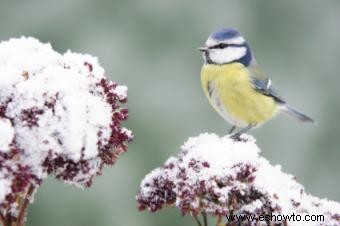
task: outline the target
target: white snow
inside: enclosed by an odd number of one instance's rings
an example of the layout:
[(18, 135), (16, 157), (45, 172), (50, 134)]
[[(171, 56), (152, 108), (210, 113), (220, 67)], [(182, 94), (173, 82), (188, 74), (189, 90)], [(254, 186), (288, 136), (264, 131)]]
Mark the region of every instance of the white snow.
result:
[(4, 200), (7, 194), (10, 193), (11, 190), (10, 185), (11, 187), (11, 182), (7, 180), (5, 180), (4, 175), (3, 176), (0, 172), (0, 182), (1, 180), (0, 187), (0, 202), (1, 204)]
[[(97, 144), (98, 140), (97, 135), (98, 128), (104, 128), (103, 139), (108, 139), (112, 112), (110, 106), (99, 97), (90, 93), (91, 86), (102, 78), (104, 71), (98, 63), (96, 58), (86, 55), (67, 53), (63, 56), (54, 51), (49, 44), (42, 44), (32, 38), (22, 38), (0, 43), (0, 62), (4, 67), (0, 75), (0, 81), (7, 81), (7, 85), (13, 88), (5, 92), (1, 92), (2, 96), (11, 95), (14, 99), (8, 106), (7, 115), (16, 120), (15, 127), (17, 134), (17, 141), (21, 148), (25, 149), (28, 156), (26, 160), (28, 165), (36, 166), (36, 174), (41, 174), (39, 165), (49, 150), (54, 150), (75, 161), (79, 160), (81, 156), (81, 149), (84, 148), (84, 159), (92, 158), (98, 154)], [(30, 128), (20, 118), (22, 110), (34, 107), (44, 108), (44, 104), (49, 98), (53, 98), (58, 92), (59, 100), (55, 107), (55, 116), (50, 110), (39, 116), (38, 122), (39, 126)], [(92, 77), (86, 76), (89, 72), (83, 62), (90, 62), (95, 70)], [(16, 77), (20, 78), (8, 84), (8, 77)], [(28, 72), (29, 80), (23, 77), (21, 72)], [(64, 69), (65, 64), (70, 69)], [(14, 68), (18, 73), (13, 74)], [(44, 140), (49, 142), (41, 142)], [(58, 144), (60, 140), (62, 144)]]
[(8, 152), (9, 150), (9, 146), (13, 139), (14, 135), (14, 130), (11, 124), (10, 120), (6, 119), (1, 119), (0, 117), (0, 151), (3, 152)]
[[(218, 212), (226, 214), (233, 209), (235, 214), (246, 212), (255, 213), (260, 210), (267, 211), (264, 205), (270, 206), (274, 209), (273, 214), (289, 215), (294, 214), (312, 214), (325, 216), (325, 222), (309, 222), (309, 225), (340, 225), (340, 222), (334, 219), (333, 215), (340, 214), (340, 203), (318, 198), (305, 193), (303, 186), (296, 181), (292, 175), (282, 172), (280, 165), (273, 166), (264, 158), (260, 154), (260, 150), (257, 146), (254, 138), (245, 134), (241, 136), (245, 141), (236, 142), (227, 136), (221, 138), (215, 134), (204, 133), (196, 137), (189, 138), (182, 147), (178, 156), (169, 158), (163, 167), (155, 169), (142, 180), (139, 193), (136, 198), (143, 208), (148, 208), (154, 212), (160, 208), (155, 209), (154, 205), (166, 206), (169, 197), (160, 194), (168, 194), (168, 190), (161, 192), (165, 188), (159, 186), (171, 181), (175, 186), (172, 190), (176, 195), (176, 199), (173, 204), (186, 214), (188, 210), (185, 206), (189, 205), (191, 210), (199, 212), (203, 210), (212, 215)], [(235, 192), (243, 197), (252, 197), (250, 202), (245, 204), (238, 203), (239, 207), (230, 206), (230, 198), (235, 196)], [(192, 168), (194, 162), (205, 162), (207, 167)], [(301, 222), (288, 221), (288, 225), (302, 225)], [(207, 193), (200, 193), (202, 182)], [(218, 202), (212, 200), (211, 194), (218, 196)], [(250, 177), (243, 176), (239, 173), (248, 173)], [(180, 176), (182, 173), (186, 177)], [(252, 193), (254, 189), (257, 193)], [(251, 168), (246, 169), (249, 165)], [(255, 198), (259, 194), (259, 198)]]
[[(113, 116), (115, 112), (120, 110), (120, 104), (117, 100), (117, 110), (113, 109), (107, 98), (101, 83), (104, 80), (109, 82), (104, 75), (105, 71), (98, 62), (97, 58), (87, 54), (79, 54), (68, 51), (64, 54), (60, 54), (52, 49), (51, 44), (44, 44), (35, 38), (27, 37), (22, 37), (0, 42), (0, 106), (2, 110), (0, 117), (0, 162), (6, 163), (10, 169), (15, 171), (18, 166), (27, 167), (27, 171), (42, 181), (47, 175), (45, 163), (47, 159), (53, 164), (54, 159), (60, 158), (73, 164), (86, 161), (80, 169), (80, 165), (75, 166), (71, 174), (61, 163), (53, 169), (56, 175), (66, 176), (61, 178), (66, 182), (81, 186), (85, 186), (102, 168), (102, 161), (99, 155), (99, 151), (108, 144), (112, 131)], [(7, 172), (4, 166), (0, 170), (0, 205), (4, 196), (9, 192), (8, 188), (14, 176), (13, 172)], [(111, 93), (116, 94), (121, 101), (127, 97), (127, 86), (109, 87)], [(131, 131), (119, 125), (120, 133), (126, 133), (131, 138)], [(13, 151), (20, 151), (14, 157), (10, 155), (4, 155)]]
[(128, 88), (126, 87), (128, 86), (119, 86), (115, 89), (115, 93), (118, 95), (120, 99), (124, 99), (127, 95)]

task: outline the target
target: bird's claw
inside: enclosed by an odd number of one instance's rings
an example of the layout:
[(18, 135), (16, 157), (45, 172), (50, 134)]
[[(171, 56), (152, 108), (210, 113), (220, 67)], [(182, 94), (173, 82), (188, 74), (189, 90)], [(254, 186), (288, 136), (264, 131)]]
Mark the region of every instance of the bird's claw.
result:
[(233, 133), (231, 136), (230, 134), (230, 138), (234, 140), (235, 141), (240, 142), (241, 141), (245, 142), (248, 140), (244, 138), (241, 138), (242, 133), (236, 132), (237, 133)]

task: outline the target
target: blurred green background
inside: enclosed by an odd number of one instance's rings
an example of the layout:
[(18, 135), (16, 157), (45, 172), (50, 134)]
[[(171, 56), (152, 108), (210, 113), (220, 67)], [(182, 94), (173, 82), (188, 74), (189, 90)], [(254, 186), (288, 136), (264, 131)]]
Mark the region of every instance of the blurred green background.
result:
[(264, 70), (272, 79), (282, 94), (292, 105), (314, 117), (319, 122), (316, 126), (299, 123), (285, 116), (279, 116), (258, 130), (250, 132), (256, 137), (265, 157), (273, 163), (282, 165), (284, 171), (296, 175), (307, 191), (317, 196), (340, 201), (340, 150), (339, 121), (340, 111), (340, 1), (300, 0), (272, 1), (268, 0), (246, 1), (232, 1), (134, 0), (117, 1), (61, 0), (0, 1), (0, 40), (6, 40), (11, 37), (33, 36), (45, 42), (50, 42), (56, 51), (63, 52), (67, 50), (95, 55), (112, 79), (129, 87), (129, 99), (130, 119), (125, 125), (134, 131), (135, 140), (130, 146), (128, 153), (121, 157), (115, 166), (104, 170), (103, 176), (96, 178), (92, 187), (84, 191), (49, 178), (42, 186), (36, 195), (34, 204), (30, 206), (27, 225), (72, 226), (83, 226), (136, 225), (141, 226), (164, 225), (196, 225), (190, 217), (181, 217), (176, 209), (167, 209), (155, 214), (137, 211), (135, 197), (140, 182), (146, 173), (160, 165), (169, 157), (178, 153), (180, 145), (190, 136), (195, 136), (203, 132), (214, 132), (220, 135), (225, 135), (229, 127), (211, 108), (201, 89), (199, 75), (202, 59), (197, 49), (214, 29), (222, 27), (234, 27), (241, 31), (251, 45), (258, 61)]

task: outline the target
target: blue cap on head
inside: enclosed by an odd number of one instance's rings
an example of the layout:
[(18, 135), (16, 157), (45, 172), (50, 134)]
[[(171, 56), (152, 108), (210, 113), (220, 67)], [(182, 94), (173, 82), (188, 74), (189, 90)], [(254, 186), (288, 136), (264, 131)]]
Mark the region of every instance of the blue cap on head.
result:
[(220, 41), (230, 39), (241, 36), (240, 33), (236, 30), (232, 28), (223, 28), (218, 30), (213, 33), (212, 32), (211, 38), (216, 39), (214, 40)]
[[(206, 42), (206, 46), (208, 46), (208, 50), (211, 49), (211, 51), (205, 51), (205, 57), (212, 63), (224, 64), (225, 63), (238, 62), (242, 64), (247, 67), (253, 62), (253, 56), (250, 47), (246, 41), (241, 35), (238, 31), (232, 28), (224, 28), (217, 30), (211, 34)], [(239, 55), (235, 53), (235, 49), (240, 49), (242, 48), (246, 50), (243, 55)], [(215, 48), (213, 47), (218, 46), (222, 43), (226, 44), (225, 48)], [(224, 49), (228, 52), (222, 52), (223, 54), (220, 52)], [(223, 62), (223, 58), (224, 54), (226, 57)], [(234, 59), (231, 59), (231, 56), (234, 56)], [(229, 52), (229, 55), (224, 53)]]

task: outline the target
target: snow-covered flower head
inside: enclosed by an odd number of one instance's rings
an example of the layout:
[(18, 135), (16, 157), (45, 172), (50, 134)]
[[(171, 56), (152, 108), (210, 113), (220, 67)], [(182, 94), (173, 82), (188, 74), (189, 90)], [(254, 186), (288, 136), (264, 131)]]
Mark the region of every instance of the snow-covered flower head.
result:
[[(282, 172), (280, 166), (273, 166), (265, 159), (259, 155), (260, 149), (256, 146), (254, 138), (244, 134), (242, 141), (236, 142), (228, 137), (219, 137), (213, 134), (202, 134), (197, 137), (191, 138), (183, 145), (180, 154), (176, 157), (169, 158), (163, 166), (152, 171), (142, 180), (138, 194), (136, 198), (140, 209), (155, 212), (167, 206), (176, 206), (183, 215), (190, 214), (196, 217), (201, 213), (216, 217), (218, 223), (225, 222), (229, 225), (269, 225), (267, 221), (259, 221), (259, 216), (269, 214), (312, 214), (325, 215), (325, 221), (316, 223), (312, 225), (340, 225), (340, 204), (316, 198), (305, 193), (304, 187), (296, 182), (293, 176)], [(241, 215), (243, 214), (253, 215), (257, 217), (254, 221), (237, 222), (228, 222), (226, 215)], [(301, 225), (301, 222), (291, 222), (278, 221), (276, 225)]]
[(89, 187), (94, 176), (100, 174), (105, 164), (114, 164), (119, 155), (127, 150), (127, 144), (132, 138), (132, 133), (127, 129), (121, 126), (121, 122), (127, 119), (128, 110), (120, 106), (127, 101), (127, 87), (119, 85), (107, 79), (104, 70), (99, 64), (96, 58), (89, 55), (76, 54), (69, 51), (63, 55), (54, 51), (49, 44), (44, 44), (33, 38), (22, 38), (0, 42), (0, 207), (2, 212), (14, 205), (18, 196), (27, 191), (27, 187), (32, 184), (37, 186), (50, 174), (63, 181), (82, 187)]

